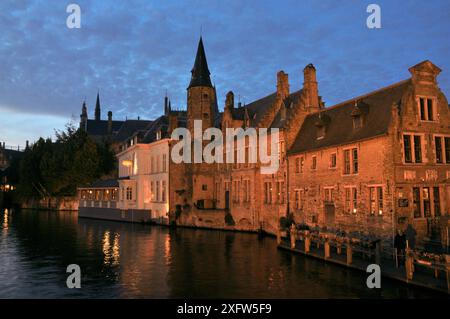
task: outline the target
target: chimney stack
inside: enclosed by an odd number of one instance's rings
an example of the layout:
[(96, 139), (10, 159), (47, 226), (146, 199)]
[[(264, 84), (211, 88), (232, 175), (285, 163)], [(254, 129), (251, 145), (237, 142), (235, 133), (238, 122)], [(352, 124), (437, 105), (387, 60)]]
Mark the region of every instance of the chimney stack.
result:
[(306, 99), (307, 107), (317, 108), (317, 109), (321, 108), (321, 103), (319, 103), (318, 86), (316, 75), (316, 70), (313, 64), (309, 64), (303, 69), (304, 75), (304, 79), (303, 88)]
[(277, 74), (277, 96), (278, 96), (283, 99), (289, 96), (289, 87), (288, 74), (287, 74), (283, 71), (279, 71)]
[(233, 109), (234, 107), (234, 93), (231, 91), (229, 91), (226, 96), (225, 107), (227, 109)]
[(26, 140), (26, 145), (25, 149), (28, 149), (29, 147), (29, 142), (30, 141)]

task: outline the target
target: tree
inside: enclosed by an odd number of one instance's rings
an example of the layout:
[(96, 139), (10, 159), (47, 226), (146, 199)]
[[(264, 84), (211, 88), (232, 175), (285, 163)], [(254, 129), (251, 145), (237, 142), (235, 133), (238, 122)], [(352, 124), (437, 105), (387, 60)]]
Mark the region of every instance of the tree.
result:
[(97, 179), (103, 175), (110, 174), (115, 168), (115, 157), (108, 144), (104, 143), (97, 143), (88, 136), (86, 132), (76, 129), (72, 123), (68, 123), (64, 131), (55, 131), (56, 140), (53, 143), (51, 139), (45, 139), (41, 138), (28, 149), (25, 151), (23, 159), (21, 162), (19, 172), (19, 184), (18, 189), (20, 194), (26, 198), (32, 197), (37, 198), (41, 198), (45, 196), (72, 196), (76, 194), (77, 187), (90, 183)]

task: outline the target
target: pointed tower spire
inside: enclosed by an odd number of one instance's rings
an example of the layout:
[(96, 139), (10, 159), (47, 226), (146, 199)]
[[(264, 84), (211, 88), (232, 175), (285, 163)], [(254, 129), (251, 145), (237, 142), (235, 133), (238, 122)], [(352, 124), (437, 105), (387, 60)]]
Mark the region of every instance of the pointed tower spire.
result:
[(196, 56), (194, 65), (191, 71), (192, 74), (190, 83), (188, 88), (202, 86), (208, 87), (212, 87), (210, 76), (210, 71), (209, 71), (205, 52), (203, 44), (202, 37), (200, 37)]
[(99, 91), (98, 91), (97, 95), (95, 111), (95, 120), (100, 120), (101, 116), (100, 100), (99, 97)]
[(82, 111), (80, 115), (80, 128), (84, 130), (86, 130), (88, 117), (87, 110), (86, 102), (84, 99), (82, 106)]

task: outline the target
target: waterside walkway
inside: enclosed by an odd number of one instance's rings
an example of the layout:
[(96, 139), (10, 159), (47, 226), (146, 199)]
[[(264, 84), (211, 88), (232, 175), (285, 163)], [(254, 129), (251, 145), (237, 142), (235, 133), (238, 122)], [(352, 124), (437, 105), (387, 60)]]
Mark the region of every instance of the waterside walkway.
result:
[(278, 248), (320, 259), (329, 262), (354, 269), (366, 272), (368, 264), (379, 264), (382, 276), (418, 286), (431, 289), (450, 294), (450, 255), (421, 254), (421, 253), (407, 249), (405, 254), (404, 261), (395, 258), (395, 254), (382, 250), (380, 241), (376, 240), (370, 241), (371, 240), (362, 241), (361, 239), (327, 233), (311, 232), (307, 230), (298, 230), (292, 228), (284, 234), (279, 233), (277, 237), (278, 244)]

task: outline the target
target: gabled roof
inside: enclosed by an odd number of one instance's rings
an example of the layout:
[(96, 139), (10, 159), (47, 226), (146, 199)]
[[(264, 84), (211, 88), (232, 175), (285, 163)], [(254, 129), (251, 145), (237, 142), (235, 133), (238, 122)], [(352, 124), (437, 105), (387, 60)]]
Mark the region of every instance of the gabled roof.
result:
[[(244, 120), (245, 112), (247, 110), (250, 121), (251, 126), (257, 126), (259, 122), (263, 117), (267, 110), (271, 108), (276, 101), (277, 93), (275, 92), (271, 94), (250, 103), (244, 106), (232, 109), (232, 115), (233, 119), (238, 120)], [(290, 107), (291, 102), (296, 103), (300, 97), (301, 93), (301, 89), (292, 93), (286, 98), (284, 102), (287, 107)], [(280, 112), (278, 112), (273, 122), (271, 127), (278, 127), (281, 117)]]
[(94, 181), (90, 186), (89, 184), (89, 188), (114, 188), (119, 187), (119, 184), (117, 179), (109, 179), (105, 180), (100, 180)]
[(295, 112), (295, 109), (290, 106), (295, 105), (296, 105), (300, 99), (302, 91), (303, 90), (298, 90), (289, 95), (284, 101), (284, 106), (286, 109), (286, 116), (284, 120), (283, 119), (281, 114), (283, 113), (282, 109), (279, 110), (276, 115), (271, 125), (270, 124), (270, 128), (280, 128), (284, 127), (286, 117), (287, 118), (289, 118), (292, 112)]
[[(401, 101), (402, 97), (410, 86), (411, 80), (405, 80), (390, 86), (350, 100), (315, 113), (308, 115), (305, 119), (293, 145), (289, 152), (291, 154), (323, 148), (332, 146), (345, 144), (381, 135), (387, 133), (390, 124), (392, 105)], [(353, 128), (353, 122), (352, 111), (353, 113), (356, 105), (364, 106), (364, 112), (363, 127), (356, 129)], [(320, 122), (319, 113), (328, 117), (325, 129), (325, 135), (322, 139), (317, 139), (320, 127), (315, 124)]]
[[(87, 134), (91, 136), (107, 136), (108, 134), (108, 121), (106, 120), (100, 120), (88, 119), (87, 122)], [(112, 129), (113, 133), (119, 131), (119, 130), (124, 122), (122, 121), (112, 121)]]
[(196, 56), (193, 68), (191, 71), (192, 74), (190, 83), (188, 88), (201, 86), (212, 87), (210, 76), (210, 71), (209, 71), (205, 52), (203, 44), (202, 37), (200, 37)]
[(162, 137), (165, 137), (167, 132), (169, 120), (168, 122), (168, 116), (164, 115), (162, 115), (152, 122), (146, 129), (146, 131), (143, 138), (142, 143), (151, 143), (155, 141), (156, 141), (156, 136), (158, 131), (161, 131), (162, 135)]
[(151, 126), (152, 121), (142, 120), (126, 120), (122, 125), (117, 133), (114, 137), (113, 140), (117, 142), (122, 142), (126, 140), (137, 132), (146, 129), (150, 124)]

